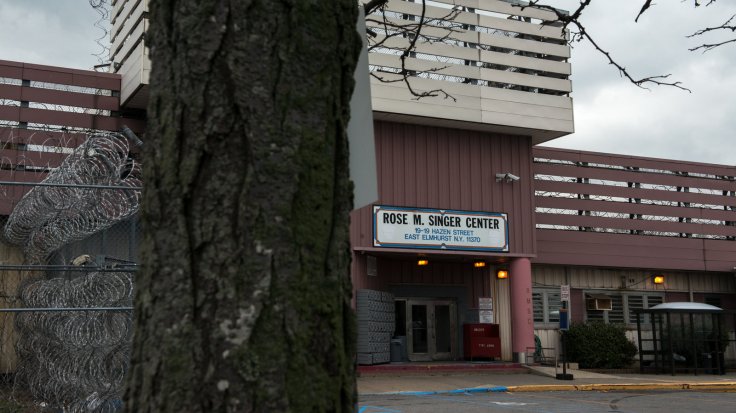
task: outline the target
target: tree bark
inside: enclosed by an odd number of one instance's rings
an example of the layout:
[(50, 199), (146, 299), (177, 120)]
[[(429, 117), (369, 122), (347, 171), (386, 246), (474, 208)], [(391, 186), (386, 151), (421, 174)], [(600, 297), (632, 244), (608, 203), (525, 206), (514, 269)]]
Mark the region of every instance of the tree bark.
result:
[(352, 206), (352, 188), (348, 176), (348, 151), (346, 134), (355, 63), (361, 44), (355, 26), (358, 5), (352, 0), (152, 0), (149, 32), (152, 67), (144, 159), (142, 270), (137, 280), (133, 353), (125, 396), (127, 412), (352, 412), (356, 404), (354, 347), (355, 323), (350, 301), (348, 214)]

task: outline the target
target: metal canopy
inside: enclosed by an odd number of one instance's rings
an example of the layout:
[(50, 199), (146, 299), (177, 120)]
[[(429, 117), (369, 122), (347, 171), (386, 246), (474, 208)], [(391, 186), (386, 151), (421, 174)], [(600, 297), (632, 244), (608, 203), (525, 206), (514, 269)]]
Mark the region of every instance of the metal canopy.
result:
[(723, 309), (709, 304), (692, 302), (670, 302), (656, 305), (650, 308), (647, 312), (661, 312), (684, 311), (713, 312), (723, 312)]

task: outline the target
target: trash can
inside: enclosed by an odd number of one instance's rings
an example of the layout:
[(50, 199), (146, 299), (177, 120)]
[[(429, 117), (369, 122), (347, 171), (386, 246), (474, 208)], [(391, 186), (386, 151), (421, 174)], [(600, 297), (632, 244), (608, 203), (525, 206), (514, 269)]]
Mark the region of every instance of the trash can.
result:
[(396, 336), (391, 339), (390, 344), (390, 362), (409, 362), (407, 350), (406, 336)]
[(403, 358), (403, 348), (401, 340), (396, 338), (390, 340), (390, 360), (392, 363), (397, 362), (401, 362)]

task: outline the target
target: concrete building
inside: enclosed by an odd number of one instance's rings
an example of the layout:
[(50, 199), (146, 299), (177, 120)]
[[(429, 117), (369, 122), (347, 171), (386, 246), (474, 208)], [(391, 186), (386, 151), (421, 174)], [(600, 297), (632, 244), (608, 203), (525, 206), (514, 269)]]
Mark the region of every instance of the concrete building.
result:
[[(666, 301), (705, 301), (728, 309), (736, 307), (734, 223), (734, 167), (544, 148), (536, 145), (573, 132), (570, 51), (558, 28), (541, 24), (556, 17), (552, 12), (514, 7), (510, 1), (459, 2), (449, 42), (421, 43), (405, 63), (414, 73), (411, 86), (420, 91), (442, 90), (457, 100), (443, 96), (414, 100), (402, 82), (387, 83), (371, 78), (379, 194), (376, 206), (363, 207), (352, 214), (353, 280), (356, 291), (367, 289), (392, 293), (395, 299), (394, 336), (405, 337), (409, 360), (461, 359), (468, 354), (463, 325), (491, 321), (498, 325), (501, 360), (519, 360), (535, 346), (535, 333), (545, 347), (557, 347), (561, 284), (569, 286), (571, 321), (599, 320), (627, 325), (635, 338), (634, 311)], [(374, 75), (392, 81), (401, 64), (398, 53), (411, 39), (396, 35), (371, 51), (370, 62)], [(421, 14), (421, 4), (391, 1), (388, 14), (393, 23), (415, 19)], [(429, 18), (443, 18), (453, 1), (430, 1), (426, 11)], [(369, 20), (379, 42), (394, 29)], [(443, 25), (435, 23), (428, 35), (443, 36)], [(501, 222), (492, 231), (477, 218)], [(664, 284), (654, 284), (654, 275), (663, 276)], [(499, 270), (507, 271), (507, 278), (496, 277)], [(437, 72), (422, 72), (440, 66)]]
[(120, 75), (122, 80), (120, 95), (120, 101), (126, 108), (145, 109), (147, 104), (149, 79), (151, 64), (148, 55), (148, 47), (144, 36), (148, 28), (148, 6), (149, 0), (112, 0), (110, 43), (110, 59), (113, 72)]
[[(542, 24), (556, 18), (551, 11), (517, 7), (519, 1), (428, 0), (425, 15), (428, 20), (414, 51), (406, 59), (411, 85), (418, 93), (439, 90), (436, 97), (415, 98), (401, 80), (401, 54), (411, 41), (411, 36), (397, 34), (402, 25), (418, 23), (423, 10), (419, 1), (390, 1), (385, 19), (367, 18), (367, 25), (374, 33), (369, 56), (379, 198), (374, 205), (358, 209), (352, 213), (351, 240), (354, 254), (351, 272), (355, 289), (389, 292), (394, 298), (393, 336), (403, 337), (411, 360), (461, 359), (464, 355), (463, 325), (480, 321), (479, 302), (494, 308), (483, 316), (499, 325), (500, 359), (519, 360), (534, 344), (535, 333), (546, 347), (556, 347), (560, 285), (570, 285), (570, 319), (579, 322), (597, 319), (633, 326), (633, 311), (665, 301), (704, 301), (736, 309), (735, 256), (734, 167), (540, 148), (536, 145), (574, 132), (570, 53), (565, 37), (555, 25)], [(122, 76), (121, 103), (144, 109), (150, 68), (144, 34), (147, 27), (148, 0), (118, 0), (113, 3), (112, 57), (114, 70)], [(468, 228), (466, 218), (500, 219), (500, 229)], [(392, 216), (422, 217), (422, 225), (380, 222)], [(456, 218), (455, 222), (439, 222), (429, 225), (431, 215)], [(653, 284), (654, 274), (664, 275), (665, 284)], [(388, 334), (381, 334), (381, 348), (386, 350)], [(509, 271), (506, 279), (496, 278), (497, 270)], [(435, 239), (421, 240), (428, 229)], [(395, 240), (412, 232), (414, 239)], [(451, 236), (463, 241), (442, 241)]]
[[(422, 37), (406, 60), (412, 88), (420, 92), (440, 90), (437, 97), (414, 98), (398, 78), (402, 65), (400, 55), (412, 38), (396, 34), (397, 26), (418, 21), (423, 6), (411, 1), (391, 0), (386, 14), (389, 27), (377, 19), (368, 19), (368, 26), (376, 35), (369, 58), (378, 186), (378, 200), (351, 213), (352, 275), (358, 311), (369, 309), (361, 300), (383, 304), (384, 325), (359, 316), (364, 352), (382, 355), (364, 363), (384, 362), (391, 337), (400, 337), (410, 360), (463, 360), (468, 345), (464, 326), (488, 321), (497, 326), (497, 359), (523, 361), (539, 336), (544, 347), (556, 347), (561, 285), (568, 285), (571, 320), (579, 322), (595, 320), (628, 325), (634, 337), (633, 311), (669, 301), (698, 301), (736, 310), (736, 226), (736, 167), (546, 148), (537, 145), (574, 132), (570, 55), (570, 49), (558, 27), (541, 24), (556, 17), (550, 11), (515, 7), (512, 0), (428, 0), (425, 14), (430, 20), (422, 34), (442, 41), (428, 42)], [(121, 108), (145, 109), (150, 66), (144, 34), (147, 28), (147, 0), (117, 0), (112, 3), (111, 55), (115, 74), (100, 75), (117, 81)], [(22, 124), (8, 126), (21, 133)], [(20, 85), (28, 94), (36, 89)], [(655, 283), (654, 276), (662, 276), (663, 283)], [(4, 85), (0, 93), (11, 93)], [(11, 110), (3, 107), (1, 117)]]

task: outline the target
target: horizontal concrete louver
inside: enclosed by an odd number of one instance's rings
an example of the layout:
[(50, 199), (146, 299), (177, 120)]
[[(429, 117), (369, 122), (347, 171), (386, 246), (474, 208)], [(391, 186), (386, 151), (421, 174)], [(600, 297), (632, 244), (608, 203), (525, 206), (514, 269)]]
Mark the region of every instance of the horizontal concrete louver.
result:
[[(461, 2), (453, 0), (428, 1), (425, 8), (421, 2), (392, 0), (387, 4), (385, 13), (368, 16), (366, 24), (375, 36), (368, 38), (371, 45), (369, 57), (373, 111), (386, 118), (400, 116), (407, 121), (431, 118), (440, 122), (472, 122), (476, 128), (490, 132), (507, 132), (512, 129), (517, 133), (532, 136), (534, 145), (574, 131), (570, 73), (570, 47), (566, 42), (567, 34), (552, 22), (556, 17), (554, 13), (529, 7), (522, 10), (506, 1), (496, 0)], [(415, 98), (401, 80), (401, 65), (410, 72), (409, 80), (413, 89), (420, 93), (440, 89), (450, 95), (452, 99), (439, 92), (436, 97)], [(398, 27), (415, 27), (423, 13), (425, 17), (420, 35), (409, 54), (400, 58), (413, 42), (412, 35), (397, 35)]]

